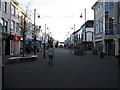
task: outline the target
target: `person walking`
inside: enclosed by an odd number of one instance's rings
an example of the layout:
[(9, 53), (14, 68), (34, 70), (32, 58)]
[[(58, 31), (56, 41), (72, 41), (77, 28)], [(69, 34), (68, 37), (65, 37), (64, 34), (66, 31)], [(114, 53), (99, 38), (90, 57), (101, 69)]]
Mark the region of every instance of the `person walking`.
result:
[(49, 56), (48, 64), (49, 64), (53, 65), (53, 61), (54, 51), (53, 46), (51, 45), (48, 50), (48, 58)]

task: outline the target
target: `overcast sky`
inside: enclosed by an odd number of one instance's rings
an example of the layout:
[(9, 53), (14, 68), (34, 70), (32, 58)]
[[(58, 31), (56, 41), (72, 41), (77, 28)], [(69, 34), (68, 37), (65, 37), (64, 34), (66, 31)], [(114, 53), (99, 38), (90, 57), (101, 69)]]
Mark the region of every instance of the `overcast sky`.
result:
[[(85, 21), (84, 16), (85, 15), (84, 10), (86, 7), (86, 14), (87, 20), (93, 20), (94, 18), (94, 14), (92, 9), (91, 8), (97, 0), (16, 0), (25, 7), (29, 5), (29, 8), (31, 11), (32, 16), (34, 12), (34, 9), (36, 9), (36, 11), (39, 15), (40, 13), (41, 18), (36, 18), (36, 23), (37, 25), (41, 25), (43, 32), (45, 31), (45, 23), (46, 25), (49, 29), (50, 33), (51, 31), (55, 40), (56, 39), (60, 41), (64, 41), (65, 38), (66, 40), (66, 35), (68, 35), (68, 31), (69, 33), (71, 29), (71, 34), (74, 30), (70, 28), (73, 28), (74, 26), (75, 23), (75, 30), (78, 30)], [(83, 14), (83, 18), (80, 18), (81, 13)]]

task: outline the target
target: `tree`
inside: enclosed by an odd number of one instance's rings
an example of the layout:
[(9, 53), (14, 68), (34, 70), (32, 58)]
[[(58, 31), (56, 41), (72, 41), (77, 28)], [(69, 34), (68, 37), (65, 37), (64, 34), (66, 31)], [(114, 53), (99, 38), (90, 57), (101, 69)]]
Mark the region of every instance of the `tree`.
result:
[(32, 20), (30, 19), (31, 15), (31, 12), (28, 7), (31, 5), (29, 3), (28, 5), (24, 11), (21, 11), (21, 16), (19, 26), (21, 29), (21, 33), (23, 37), (23, 55), (24, 57), (25, 49), (25, 44), (26, 46), (25, 41), (26, 36), (31, 34), (31, 38), (32, 37), (32, 33), (33, 27)]

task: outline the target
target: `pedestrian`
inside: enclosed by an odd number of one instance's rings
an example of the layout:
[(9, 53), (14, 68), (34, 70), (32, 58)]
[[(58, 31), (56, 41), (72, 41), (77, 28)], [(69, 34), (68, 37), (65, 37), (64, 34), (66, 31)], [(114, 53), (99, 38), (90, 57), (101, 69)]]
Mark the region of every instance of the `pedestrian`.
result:
[(49, 56), (48, 64), (54, 65), (53, 64), (54, 51), (53, 46), (51, 45), (48, 50), (48, 58)]

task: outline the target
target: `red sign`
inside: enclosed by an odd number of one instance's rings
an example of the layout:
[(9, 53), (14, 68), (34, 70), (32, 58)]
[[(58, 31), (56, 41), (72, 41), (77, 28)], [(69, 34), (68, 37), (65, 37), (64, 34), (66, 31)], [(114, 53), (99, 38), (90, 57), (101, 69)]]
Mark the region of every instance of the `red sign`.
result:
[(15, 35), (11, 35), (13, 38), (13, 40), (18, 40), (16, 41), (24, 40), (22, 39), (23, 37)]

